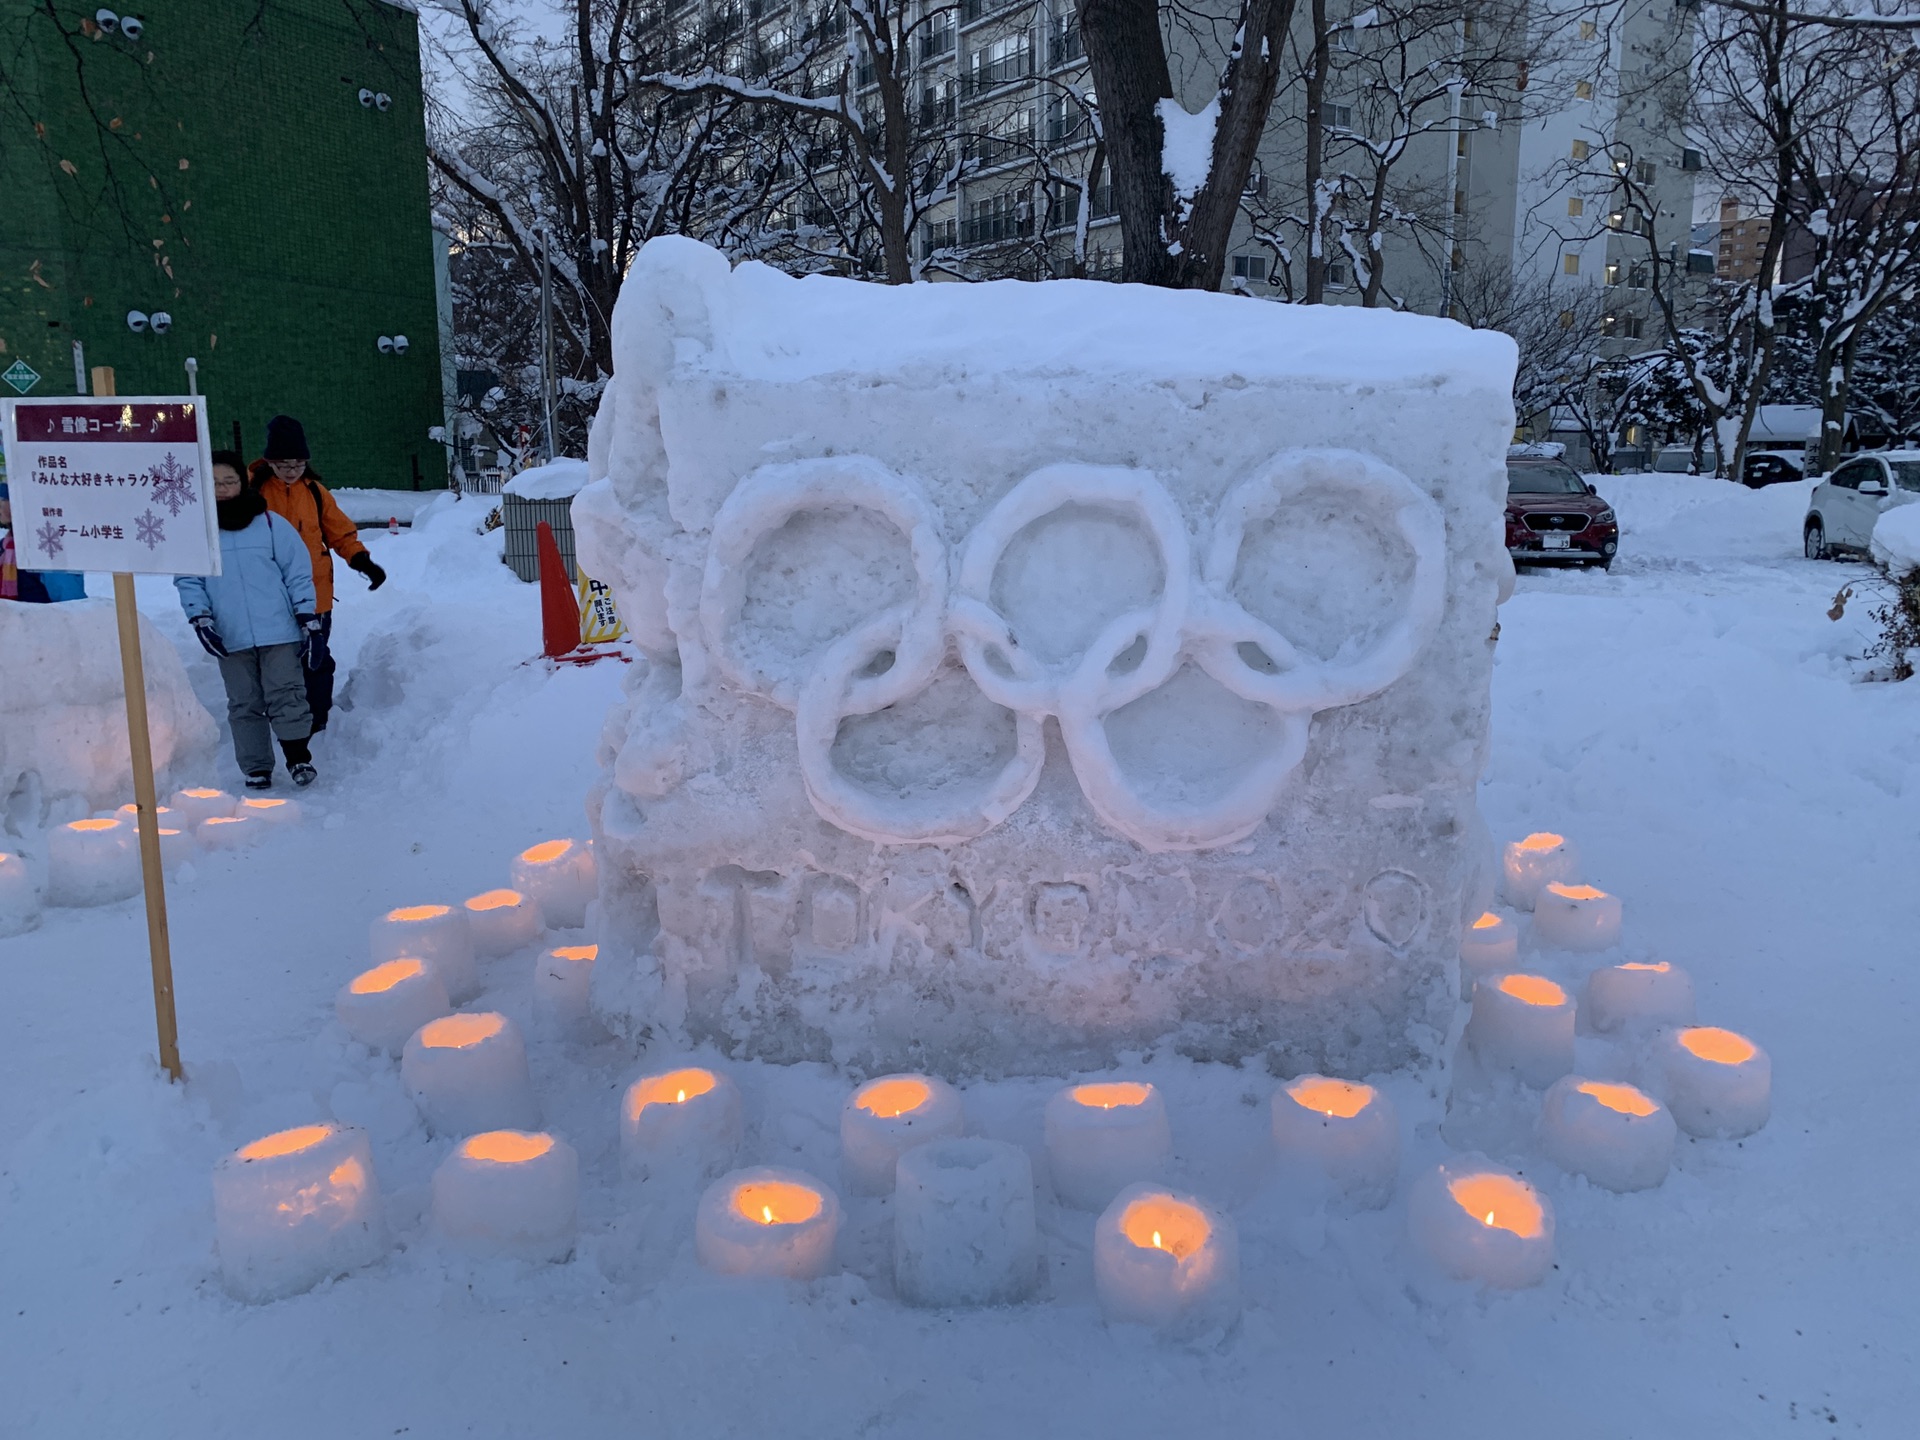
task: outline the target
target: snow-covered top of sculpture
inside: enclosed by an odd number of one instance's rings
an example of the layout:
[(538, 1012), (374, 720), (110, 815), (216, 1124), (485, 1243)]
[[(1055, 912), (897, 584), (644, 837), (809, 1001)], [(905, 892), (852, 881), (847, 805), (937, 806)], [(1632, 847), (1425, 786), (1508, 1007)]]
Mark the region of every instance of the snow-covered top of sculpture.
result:
[[(582, 566), (611, 585), (647, 659), (607, 727), (607, 789), (595, 805), (615, 887), (636, 876), (626, 928), (659, 952), (669, 973), (683, 965), (691, 1010), (751, 1033), (778, 1012), (819, 1003), (822, 1030), (855, 1035), (857, 1007), (892, 988), (916, 995), (916, 1045), (927, 1044), (926, 984), (979, 986), (955, 1028), (1059, 1022), (1063, 983), (1086, 1023), (1143, 1037), (1199, 996), (1229, 1024), (1311, 1030), (1317, 1000), (1280, 1016), (1284, 953), (1305, 946), (1402, 1019), (1426, 980), (1386, 981), (1387, 956), (1442, 951), (1480, 829), (1472, 794), (1484, 750), (1489, 630), (1508, 566), (1500, 526), (1514, 350), (1509, 340), (1435, 319), (1090, 283), (883, 286), (818, 277), (798, 280), (677, 240), (649, 244), (629, 275), (615, 319), (616, 368), (592, 430), (589, 483), (572, 507)], [(761, 989), (727, 1000), (705, 988), (729, 971)], [(1378, 1059), (1398, 1052), (1386, 1037), (1348, 1042)], [(802, 981), (802, 956), (845, 957)]]

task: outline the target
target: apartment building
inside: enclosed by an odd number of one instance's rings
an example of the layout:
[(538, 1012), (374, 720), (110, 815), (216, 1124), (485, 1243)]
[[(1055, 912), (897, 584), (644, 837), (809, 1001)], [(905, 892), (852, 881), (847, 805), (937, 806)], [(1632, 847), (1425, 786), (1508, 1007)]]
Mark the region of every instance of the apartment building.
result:
[[(1361, 304), (1372, 270), (1380, 274), (1375, 301), (1485, 323), (1493, 298), (1606, 289), (1605, 334), (1626, 344), (1653, 333), (1648, 244), (1670, 247), (1675, 274), (1688, 270), (1694, 154), (1684, 146), (1677, 117), (1694, 11), (1675, 0), (1622, 0), (1576, 22), (1556, 7), (1492, 9), (1491, 0), (1463, 0), (1459, 13), (1396, 29), (1363, 0), (1332, 0), (1348, 17), (1333, 39), (1323, 113), (1328, 174), (1338, 180), (1323, 222), (1326, 301)], [(1122, 248), (1107, 175), (1088, 176), (1097, 150), (1089, 103), (1093, 89), (1071, 0), (960, 0), (926, 8), (916, 33), (912, 101), (923, 138), (942, 138), (955, 162), (915, 233), (915, 256), (930, 276), (1117, 276)], [(1298, 299), (1303, 291), (1305, 87), (1283, 83), (1236, 228), (1222, 286), (1263, 298)], [(700, 35), (751, 34), (750, 54), (763, 60), (792, 53), (793, 45), (845, 40), (840, 0), (667, 0), (684, 57)], [(1196, 114), (1211, 98), (1238, 12), (1227, 0), (1186, 9), (1167, 35), (1177, 101)], [(1299, 7), (1293, 44), (1300, 55), (1313, 50), (1309, 7)], [(1368, 237), (1374, 197), (1386, 217), (1376, 249)]]
[(1721, 200), (1717, 242), (1717, 271), (1723, 277), (1735, 280), (1751, 280), (1758, 278), (1771, 227), (1769, 216), (1742, 214), (1739, 202), (1735, 197), (1726, 197)]

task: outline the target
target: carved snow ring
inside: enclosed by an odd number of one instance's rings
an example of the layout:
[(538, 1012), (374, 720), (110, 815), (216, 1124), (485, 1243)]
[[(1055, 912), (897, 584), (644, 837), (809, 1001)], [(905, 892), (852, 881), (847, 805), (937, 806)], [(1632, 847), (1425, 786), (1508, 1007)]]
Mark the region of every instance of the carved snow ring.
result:
[[(1290, 450), (1275, 456), (1223, 497), (1196, 577), (1188, 531), (1175, 501), (1151, 472), (1123, 467), (1061, 462), (1033, 472), (998, 502), (964, 543), (950, 600), (947, 555), (937, 519), (917, 485), (865, 456), (839, 457), (766, 466), (745, 479), (716, 515), (701, 600), (702, 624), (718, 665), (736, 685), (795, 712), (800, 766), (810, 800), (824, 819), (876, 843), (951, 843), (975, 837), (1009, 817), (1031, 795), (1044, 763), (1043, 721), (1054, 715), (1082, 794), (1103, 823), (1150, 851), (1207, 849), (1244, 839), (1270, 813), (1304, 756), (1314, 712), (1364, 701), (1403, 676), (1434, 633), (1444, 608), (1447, 536), (1439, 506), (1400, 471), (1352, 450)], [(1375, 510), (1411, 551), (1412, 569), (1399, 613), (1361, 653), (1322, 660), (1308, 655), (1234, 598), (1233, 585), (1248, 528), (1315, 487), (1352, 490), (1360, 508)], [(745, 600), (746, 563), (758, 541), (804, 510), (851, 506), (876, 511), (908, 537), (917, 581), (912, 602), (890, 606), (834, 638), (797, 677), (772, 674), (738, 654), (731, 637)], [(991, 602), (993, 578), (1015, 536), (1069, 504), (1120, 514), (1143, 528), (1163, 568), (1160, 595), (1111, 618), (1077, 655), (1047, 660)], [(865, 791), (836, 769), (831, 752), (843, 722), (899, 703), (931, 686), (942, 667), (949, 635), (980, 692), (1015, 716), (1015, 754), (962, 800), (931, 809)], [(1189, 661), (1229, 693), (1270, 713), (1264, 747), (1211, 801), (1156, 801), (1127, 779), (1107, 727), (1114, 713), (1172, 683)], [(1250, 664), (1241, 646), (1259, 647), (1273, 673)], [(1137, 645), (1138, 663), (1115, 669)]]

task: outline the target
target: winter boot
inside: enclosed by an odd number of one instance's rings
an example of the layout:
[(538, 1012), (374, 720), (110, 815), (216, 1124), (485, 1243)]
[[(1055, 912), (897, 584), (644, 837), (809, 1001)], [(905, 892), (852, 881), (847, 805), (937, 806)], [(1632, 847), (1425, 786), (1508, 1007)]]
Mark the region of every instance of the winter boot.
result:
[(317, 773), (311, 761), (310, 745), (307, 736), (295, 739), (283, 739), (279, 741), (293, 783), (300, 788), (305, 788), (314, 782)]
[(252, 790), (264, 790), (270, 788), (272, 784), (272, 776), (271, 772), (248, 774), (245, 780), (245, 788)]
[(311, 785), (316, 778), (317, 773), (313, 764), (306, 762), (298, 762), (290, 766), (290, 776), (296, 787), (305, 788)]

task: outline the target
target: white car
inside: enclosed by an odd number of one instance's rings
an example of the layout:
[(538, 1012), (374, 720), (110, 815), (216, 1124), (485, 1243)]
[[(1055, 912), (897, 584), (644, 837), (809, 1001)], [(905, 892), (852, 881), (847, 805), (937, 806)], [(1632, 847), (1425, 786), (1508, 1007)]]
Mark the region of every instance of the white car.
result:
[(1920, 501), (1920, 450), (1911, 449), (1852, 456), (1814, 486), (1803, 528), (1805, 555), (1813, 560), (1868, 552), (1876, 522), (1884, 509)]

